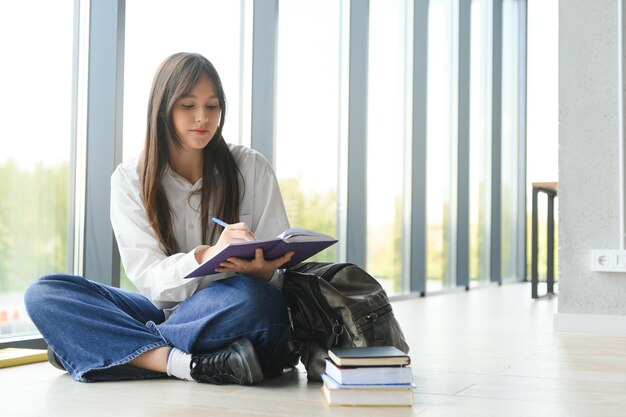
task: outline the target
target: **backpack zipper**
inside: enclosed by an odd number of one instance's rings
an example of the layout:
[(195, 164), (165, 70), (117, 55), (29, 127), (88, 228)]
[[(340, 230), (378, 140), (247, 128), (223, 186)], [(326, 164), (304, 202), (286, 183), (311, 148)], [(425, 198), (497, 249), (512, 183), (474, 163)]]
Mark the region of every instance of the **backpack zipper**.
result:
[[(298, 300), (298, 298), (302, 298), (306, 296), (306, 292), (303, 289), (296, 285), (292, 285), (290, 288), (291, 291), (293, 291), (297, 292), (301, 294), (300, 297), (290, 298), (291, 302), (292, 303), (296, 305), (297, 305), (299, 309), (301, 304), (302, 306), (302, 302)], [(308, 326), (312, 328), (311, 324), (308, 319), (306, 321)], [(325, 327), (329, 332), (328, 326), (324, 322)], [(303, 317), (306, 318), (306, 314), (302, 314)], [(291, 319), (292, 324), (293, 323), (293, 319)], [(291, 316), (291, 312), (290, 310), (290, 314)]]
[(379, 339), (379, 327), (374, 325), (379, 319), (392, 313), (392, 308), (390, 304), (386, 304), (386, 305), (372, 312), (366, 314), (357, 319), (356, 321), (360, 321), (364, 320), (365, 322), (357, 325), (357, 329), (361, 334), (367, 327), (374, 327), (374, 339)]
[[(322, 321), (326, 331), (330, 335), (326, 342), (327, 347), (333, 347), (338, 344), (338, 340), (343, 331), (343, 327), (337, 320), (333, 319), (325, 308), (321, 304), (318, 298), (318, 292), (321, 297), (321, 293), (309, 277), (310, 274), (304, 274), (298, 273), (305, 276), (311, 290), (311, 296), (313, 300), (315, 309), (322, 317)], [(290, 288), (301, 294), (303, 298), (307, 293), (304, 289), (296, 285), (291, 285)], [(329, 311), (335, 312), (331, 310)]]
[(324, 314), (332, 324), (330, 331), (332, 334), (327, 342), (328, 347), (336, 347), (339, 343), (339, 339), (345, 330), (340, 315), (333, 310), (326, 302), (317, 283), (317, 276), (311, 274), (308, 278), (308, 281), (319, 311)]

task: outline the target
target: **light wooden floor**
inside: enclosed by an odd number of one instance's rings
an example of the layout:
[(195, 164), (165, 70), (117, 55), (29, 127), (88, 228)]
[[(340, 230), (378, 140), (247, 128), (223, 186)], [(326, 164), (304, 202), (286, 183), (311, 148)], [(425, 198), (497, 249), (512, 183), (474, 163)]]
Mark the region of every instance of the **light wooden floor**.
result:
[(414, 407), (409, 408), (329, 408), (324, 403), (319, 384), (307, 384), (305, 374), (291, 374), (255, 387), (216, 386), (166, 379), (147, 381), (85, 384), (73, 382), (63, 373), (44, 363), (0, 369), (0, 415), (4, 417), (31, 416), (179, 416), (184, 417), (207, 416), (410, 416), (596, 416), (626, 416), (626, 337), (553, 333), (552, 325), (553, 315), (558, 299), (531, 300), (529, 284), (512, 284), (503, 286), (394, 302), (394, 307), (410, 343), (416, 387)]

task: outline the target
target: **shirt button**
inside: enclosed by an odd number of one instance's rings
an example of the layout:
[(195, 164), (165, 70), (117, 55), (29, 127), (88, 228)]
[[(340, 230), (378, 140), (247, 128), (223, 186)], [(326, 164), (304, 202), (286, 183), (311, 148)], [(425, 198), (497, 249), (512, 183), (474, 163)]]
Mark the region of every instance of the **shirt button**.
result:
[(188, 224), (188, 229), (193, 230), (194, 229), (194, 225), (192, 224)]

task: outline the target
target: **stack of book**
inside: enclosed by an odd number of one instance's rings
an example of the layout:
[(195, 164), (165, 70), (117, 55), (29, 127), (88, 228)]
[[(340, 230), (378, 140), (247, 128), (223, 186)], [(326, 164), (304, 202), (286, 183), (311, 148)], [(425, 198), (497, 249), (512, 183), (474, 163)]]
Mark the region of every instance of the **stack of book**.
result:
[(322, 391), (329, 406), (411, 406), (413, 402), (413, 378), (410, 366), (410, 357), (403, 352), (391, 346), (378, 346), (376, 347), (350, 348), (336, 348), (329, 350), (326, 365), (325, 372), (322, 376), (323, 382)]

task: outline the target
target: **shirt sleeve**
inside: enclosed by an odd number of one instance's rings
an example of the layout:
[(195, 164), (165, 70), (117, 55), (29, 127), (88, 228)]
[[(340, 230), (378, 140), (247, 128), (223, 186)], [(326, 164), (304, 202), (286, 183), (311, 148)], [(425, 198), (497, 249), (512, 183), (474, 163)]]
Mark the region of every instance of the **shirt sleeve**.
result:
[(169, 256), (161, 249), (153, 230), (148, 223), (143, 203), (139, 194), (138, 187), (133, 188), (119, 166), (111, 177), (111, 221), (124, 267), (129, 278), (141, 293), (150, 299), (158, 308), (171, 308), (187, 298), (196, 291), (201, 283), (199, 279), (184, 279), (184, 275), (198, 265), (195, 256), (195, 249), (187, 253), (180, 253)]

